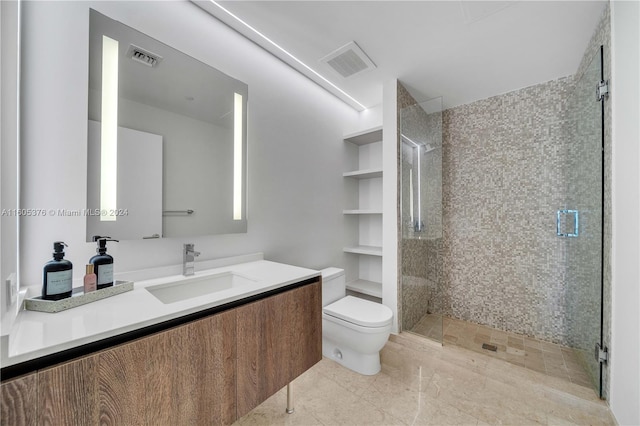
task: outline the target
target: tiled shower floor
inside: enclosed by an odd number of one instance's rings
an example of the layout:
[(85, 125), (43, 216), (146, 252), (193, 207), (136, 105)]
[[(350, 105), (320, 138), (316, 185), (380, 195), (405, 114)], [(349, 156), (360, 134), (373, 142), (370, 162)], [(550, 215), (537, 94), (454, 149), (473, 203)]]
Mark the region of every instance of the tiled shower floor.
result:
[[(571, 348), (513, 333), (499, 330), (465, 321), (437, 315), (425, 315), (410, 331), (442, 342), (446, 345), (456, 345), (473, 351), (504, 360), (510, 363), (551, 376), (560, 378), (585, 387), (593, 387), (591, 380)], [(496, 346), (497, 351), (493, 352), (482, 347), (484, 343)]]

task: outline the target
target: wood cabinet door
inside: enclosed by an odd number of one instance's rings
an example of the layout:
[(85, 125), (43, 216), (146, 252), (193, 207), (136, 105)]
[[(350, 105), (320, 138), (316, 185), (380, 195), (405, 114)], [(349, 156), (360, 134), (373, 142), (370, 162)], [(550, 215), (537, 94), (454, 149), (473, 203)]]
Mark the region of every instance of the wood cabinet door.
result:
[(238, 419), (282, 388), (321, 359), (321, 302), (320, 283), (305, 286), (272, 296), (237, 308), (237, 407)]
[(37, 410), (39, 417), (39, 425), (66, 425), (75, 426), (93, 425), (98, 423), (97, 384), (97, 374), (96, 356), (88, 356), (73, 361), (38, 371), (38, 399)]
[(235, 312), (228, 311), (132, 342), (99, 354), (100, 369), (99, 392), (101, 425), (196, 425), (231, 424), (235, 419)]
[(25, 376), (19, 377), (2, 383), (0, 387), (1, 397), (0, 425), (5, 426), (35, 426), (38, 420), (37, 416), (38, 412), (36, 408), (37, 404), (37, 373), (32, 373)]
[(230, 424), (235, 420), (235, 313), (231, 311), (199, 320), (147, 338), (148, 361), (146, 371), (146, 401), (147, 425), (197, 425)]

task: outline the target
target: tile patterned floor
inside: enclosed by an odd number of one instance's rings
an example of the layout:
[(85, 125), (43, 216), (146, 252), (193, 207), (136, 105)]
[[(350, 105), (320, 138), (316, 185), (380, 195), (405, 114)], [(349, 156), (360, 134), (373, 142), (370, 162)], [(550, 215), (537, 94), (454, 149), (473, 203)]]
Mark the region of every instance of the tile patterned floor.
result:
[(381, 353), (382, 371), (374, 376), (363, 376), (353, 372), (326, 358), (293, 382), (295, 409), (293, 414), (285, 414), (286, 388), (280, 391), (238, 421), (236, 425), (481, 425), (492, 424), (525, 425), (613, 425), (615, 422), (605, 402), (598, 399), (594, 391), (568, 381), (509, 363), (505, 360), (479, 353), (454, 345), (441, 347), (417, 336), (403, 334), (399, 336), (393, 335)]
[[(410, 332), (442, 341), (444, 345), (456, 345), (473, 351), (504, 360), (510, 363), (552, 376), (564, 379), (573, 383), (588, 387), (593, 387), (591, 379), (571, 348), (517, 334), (494, 329), (469, 322), (436, 315), (425, 315)], [(483, 343), (487, 343), (497, 347), (497, 351), (493, 352), (482, 348)]]

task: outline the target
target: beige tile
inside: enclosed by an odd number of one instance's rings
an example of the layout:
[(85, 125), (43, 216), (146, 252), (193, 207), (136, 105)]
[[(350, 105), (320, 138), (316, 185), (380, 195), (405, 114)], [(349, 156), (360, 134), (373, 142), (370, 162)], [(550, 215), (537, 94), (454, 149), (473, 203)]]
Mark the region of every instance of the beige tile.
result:
[(481, 345), (485, 343), (490, 343), (490, 338), (489, 336), (479, 335), (475, 335), (474, 339), (473, 337), (473, 342)]
[(309, 414), (324, 424), (356, 424), (360, 425), (381, 424), (402, 424), (399, 420), (393, 418), (376, 407), (328, 378), (320, 376), (316, 382), (316, 386), (303, 393), (299, 393), (295, 403), (296, 409)]
[(256, 425), (272, 425), (276, 424), (287, 425), (323, 425), (320, 421), (310, 413), (303, 408), (295, 407), (294, 413), (290, 414), (286, 413), (286, 396), (281, 391), (268, 399), (249, 413), (241, 418), (234, 424), (243, 426)]
[(544, 352), (549, 352), (556, 353), (561, 355), (562, 353), (562, 349), (563, 347), (559, 345), (547, 342), (541, 341), (540, 344), (540, 349)]
[[(369, 388), (376, 380), (375, 376), (365, 376), (352, 371), (329, 359), (324, 358), (318, 365), (317, 372), (332, 380), (349, 391), (357, 395), (360, 395), (368, 391)], [(311, 386), (315, 385), (315, 381), (317, 378), (313, 376), (309, 376), (308, 384)], [(304, 386), (304, 384), (298, 385), (295, 381), (293, 386), (300, 387)], [(305, 378), (304, 374), (298, 380)], [(293, 388), (295, 392), (297, 389)]]
[(526, 354), (524, 357), (525, 364), (528, 365), (541, 365), (544, 369), (544, 360), (545, 359), (540, 356)]
[(506, 355), (506, 361), (512, 364), (513, 364), (524, 367), (525, 363), (524, 358), (520, 355), (516, 355), (508, 353)]
[(581, 373), (586, 374), (585, 369), (581, 364), (572, 362), (565, 359), (564, 363), (568, 370), (571, 372)]
[(525, 352), (529, 355), (533, 355), (541, 357), (543, 356), (543, 353), (541, 349), (539, 348), (530, 347), (525, 345)]
[(443, 338), (443, 341), (446, 343), (456, 343), (458, 339), (458, 337), (454, 335), (446, 334), (445, 334)]
[(478, 325), (476, 331), (477, 329), (477, 334), (490, 335), (491, 335), (494, 329), (486, 326), (480, 325)]
[(532, 370), (546, 375), (546, 370), (544, 366), (544, 364), (527, 364), (525, 360), (525, 367)]
[(507, 346), (517, 349), (522, 350), (524, 350), (524, 343), (523, 339), (510, 336), (509, 335), (507, 342)]
[(551, 362), (557, 364), (564, 365), (564, 359), (561, 353), (543, 351), (542, 354), (545, 360), (545, 362)]
[(570, 381), (570, 378), (566, 370), (556, 369), (549, 369), (547, 366), (546, 370), (546, 374), (549, 376), (559, 378), (566, 381)]
[(604, 425), (613, 425), (615, 422), (611, 413), (606, 404), (602, 401), (596, 401), (590, 402), (566, 393), (546, 388), (544, 392), (547, 414), (549, 416), (571, 422), (575, 424)]
[(478, 419), (473, 416), (462, 411), (456, 407), (449, 404), (428, 398), (423, 398), (421, 410), (414, 420), (413, 425), (477, 425)]
[(420, 400), (421, 394), (419, 390), (413, 389), (385, 374), (379, 374), (372, 386), (370, 386), (367, 392), (362, 395), (362, 399), (368, 402), (388, 414), (406, 424), (411, 424), (420, 411)]
[(520, 357), (524, 357), (525, 353), (525, 350), (521, 349), (517, 349), (513, 347), (509, 346), (506, 351), (508, 354), (512, 355), (516, 355)]
[[(401, 425), (460, 424), (465, 425), (506, 424), (521, 425), (544, 424), (616, 424), (605, 402), (601, 401), (588, 383), (588, 373), (569, 367), (577, 364), (564, 361), (570, 355), (566, 349), (556, 345), (548, 346), (546, 351), (535, 352), (527, 345), (523, 356), (506, 347), (497, 353), (477, 349), (479, 345), (467, 342), (475, 351), (455, 345), (440, 346), (424, 338), (394, 335), (381, 352), (382, 372), (374, 376), (361, 376), (326, 358), (294, 381), (295, 413), (290, 415), (285, 414), (286, 393), (281, 390), (236, 423), (242, 425), (361, 425)], [(563, 378), (548, 375), (544, 367), (547, 360), (549, 372)], [(522, 360), (527, 368), (512, 363)], [(545, 374), (537, 371), (541, 366)]]
[(588, 376), (573, 377), (570, 375), (569, 377), (571, 382), (578, 385), (590, 388), (591, 387), (596, 386)]
[(540, 342), (539, 340), (527, 337), (525, 337), (524, 340), (524, 344), (528, 351), (529, 349), (530, 348), (534, 348), (539, 349), (540, 347)]

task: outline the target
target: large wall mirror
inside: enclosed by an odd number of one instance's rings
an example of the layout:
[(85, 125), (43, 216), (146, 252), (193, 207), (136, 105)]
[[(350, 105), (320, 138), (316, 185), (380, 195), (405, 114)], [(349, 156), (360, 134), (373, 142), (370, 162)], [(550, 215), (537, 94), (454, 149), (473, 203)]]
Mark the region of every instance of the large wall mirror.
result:
[(247, 85), (134, 29), (90, 9), (88, 141), (87, 182), (87, 242), (95, 235), (106, 235), (122, 240), (194, 236), (246, 232)]

